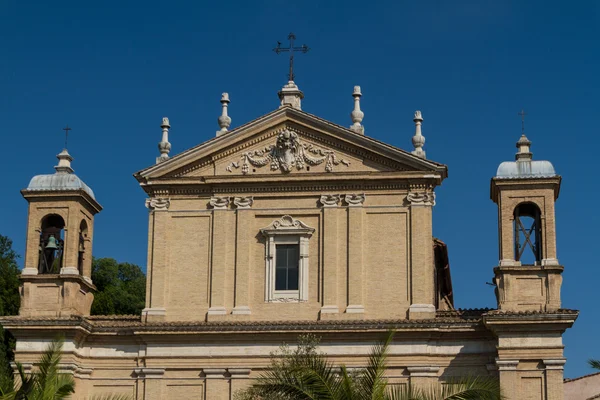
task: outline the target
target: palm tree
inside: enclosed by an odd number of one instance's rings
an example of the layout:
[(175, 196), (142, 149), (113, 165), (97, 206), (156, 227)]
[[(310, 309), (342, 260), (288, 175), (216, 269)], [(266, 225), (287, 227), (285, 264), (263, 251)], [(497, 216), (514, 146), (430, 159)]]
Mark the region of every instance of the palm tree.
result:
[(366, 368), (355, 370), (349, 370), (345, 366), (337, 367), (327, 360), (326, 355), (317, 351), (317, 341), (314, 336), (301, 336), (297, 350), (291, 351), (288, 346), (283, 346), (278, 353), (274, 354), (271, 368), (262, 374), (250, 388), (236, 394), (236, 400), (312, 400), (462, 400), (471, 399), (492, 400), (501, 399), (499, 383), (496, 379), (486, 378), (467, 378), (428, 388), (416, 388), (409, 386), (400, 386), (390, 387), (384, 375), (386, 369), (388, 349), (395, 332), (391, 332), (385, 341), (373, 347)]
[[(21, 364), (17, 362), (17, 370), (19, 374), (21, 382), (16, 389), (12, 384), (12, 377), (4, 376), (0, 378), (0, 400), (54, 400), (65, 399), (75, 392), (75, 382), (71, 374), (60, 373), (59, 366), (62, 356), (61, 354), (63, 345), (63, 339), (55, 339), (50, 343), (37, 364), (38, 369), (30, 374), (26, 374)], [(93, 397), (97, 400), (126, 400), (131, 398), (129, 396), (117, 395), (118, 396), (109, 395), (107, 396)], [(10, 385), (6, 384), (10, 381)]]

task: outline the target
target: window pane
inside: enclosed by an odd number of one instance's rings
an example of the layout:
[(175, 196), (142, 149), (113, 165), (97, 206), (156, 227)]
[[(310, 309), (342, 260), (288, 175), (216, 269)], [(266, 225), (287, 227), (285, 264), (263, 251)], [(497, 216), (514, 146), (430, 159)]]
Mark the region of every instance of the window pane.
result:
[(293, 267), (295, 268), (289, 268), (288, 271), (288, 285), (287, 290), (298, 290), (298, 282), (299, 274), (298, 267)]
[(298, 277), (299, 269), (298, 271), (299, 259), (299, 244), (282, 244), (280, 245), (276, 245), (276, 267), (275, 290), (298, 290)]
[(285, 268), (278, 268), (280, 267), (276, 268), (276, 275), (275, 290), (286, 290), (287, 288), (287, 269)]

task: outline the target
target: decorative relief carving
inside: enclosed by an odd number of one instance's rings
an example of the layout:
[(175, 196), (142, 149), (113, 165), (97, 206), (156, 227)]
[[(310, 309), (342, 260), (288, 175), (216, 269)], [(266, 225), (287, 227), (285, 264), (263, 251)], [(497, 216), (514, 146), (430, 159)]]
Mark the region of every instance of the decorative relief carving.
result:
[(253, 199), (252, 195), (247, 197), (235, 197), (233, 201), (234, 205), (239, 209), (248, 209), (252, 207), (253, 203)]
[(230, 198), (228, 197), (220, 197), (214, 196), (210, 198), (209, 204), (215, 209), (226, 209), (228, 206), (230, 202)]
[(406, 201), (412, 206), (435, 206), (435, 193), (431, 192), (412, 192), (412, 191), (407, 194)]
[(275, 230), (283, 230), (292, 229), (296, 231), (307, 231), (304, 233), (308, 233), (312, 234), (315, 229), (310, 227), (301, 221), (293, 218), (289, 215), (284, 215), (281, 219), (273, 221), (268, 227), (261, 229), (261, 231), (265, 236), (269, 236), (270, 233)]
[(324, 207), (337, 207), (340, 201), (340, 195), (328, 194), (324, 195), (321, 195), (319, 200), (320, 204)]
[(152, 198), (146, 199), (145, 204), (145, 205), (148, 209), (152, 211), (167, 211), (170, 205), (170, 200), (166, 198), (160, 198), (154, 197)]
[(363, 192), (362, 194), (347, 194), (344, 196), (344, 200), (348, 206), (362, 206), (366, 198), (366, 196)]
[[(338, 159), (333, 151), (321, 149), (311, 144), (306, 143), (302, 143), (296, 133), (288, 130), (285, 130), (277, 136), (276, 144), (257, 150), (243, 153), (241, 157), (241, 166), (243, 174), (248, 174), (251, 165), (259, 168), (270, 164), (270, 170), (279, 170), (285, 173), (291, 172), (294, 168), (298, 170), (304, 169), (305, 165), (314, 166), (325, 163), (325, 172), (332, 172), (334, 166), (341, 164), (349, 166), (349, 162), (343, 159)], [(240, 162), (232, 162), (225, 168), (229, 172), (233, 172), (232, 168), (240, 168)]]
[(309, 301), (307, 300), (300, 299), (297, 297), (290, 297), (288, 298), (273, 298), (269, 300), (268, 301), (268, 302), (275, 303), (303, 303)]

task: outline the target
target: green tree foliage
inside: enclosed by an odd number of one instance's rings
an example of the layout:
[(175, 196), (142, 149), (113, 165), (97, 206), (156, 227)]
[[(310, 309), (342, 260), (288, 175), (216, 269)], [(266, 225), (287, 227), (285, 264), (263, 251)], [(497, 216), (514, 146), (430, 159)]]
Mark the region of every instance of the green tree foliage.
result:
[[(17, 315), (19, 310), (20, 303), (19, 288), (19, 281), (18, 277), (20, 272), (17, 263), (18, 256), (12, 248), (12, 240), (5, 236), (0, 235), (0, 315)], [(12, 374), (12, 369), (9, 363), (14, 360), (14, 351), (15, 342), (13, 336), (7, 331), (0, 326), (0, 391), (12, 387), (13, 383)]]
[(91, 315), (139, 315), (145, 305), (146, 278), (140, 267), (136, 265), (128, 263), (119, 263), (115, 260), (111, 258), (99, 258), (93, 260), (92, 275), (92, 279), (98, 290), (95, 296), (91, 311)]
[[(62, 355), (61, 355), (63, 343), (62, 339), (55, 339), (48, 347), (36, 365), (34, 372), (27, 374), (19, 363), (17, 363), (17, 369), (20, 376), (21, 383), (16, 387), (0, 387), (0, 400), (57, 400), (69, 398), (71, 394), (75, 392), (75, 382), (72, 374), (59, 373), (59, 365), (61, 361)], [(118, 395), (108, 395), (93, 398), (99, 400), (123, 400), (130, 399), (130, 396)]]
[(17, 315), (19, 310), (20, 301), (19, 292), (19, 281), (18, 277), (20, 273), (17, 263), (18, 256), (12, 248), (12, 240), (5, 236), (0, 235), (0, 315)]
[(465, 378), (440, 385), (424, 388), (395, 385), (389, 386), (384, 374), (386, 368), (388, 347), (393, 337), (392, 331), (385, 341), (373, 347), (366, 368), (350, 371), (344, 366), (336, 367), (328, 361), (326, 355), (318, 351), (318, 342), (314, 336), (300, 336), (298, 347), (294, 351), (285, 345), (272, 355), (272, 364), (268, 371), (262, 374), (249, 389), (236, 393), (236, 400), (308, 400), (312, 399), (327, 400), (461, 400), (468, 399), (491, 400), (501, 399), (499, 383), (497, 379), (489, 378)]

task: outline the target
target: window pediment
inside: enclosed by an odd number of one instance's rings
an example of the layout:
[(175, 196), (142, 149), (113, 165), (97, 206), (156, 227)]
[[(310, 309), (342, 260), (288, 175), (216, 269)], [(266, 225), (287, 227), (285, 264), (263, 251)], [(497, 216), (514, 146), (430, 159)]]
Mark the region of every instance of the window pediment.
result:
[(270, 225), (260, 230), (260, 231), (265, 237), (269, 237), (279, 235), (293, 235), (310, 237), (314, 233), (315, 229), (310, 227), (301, 221), (293, 218), (289, 215), (286, 215), (281, 218), (272, 222)]

